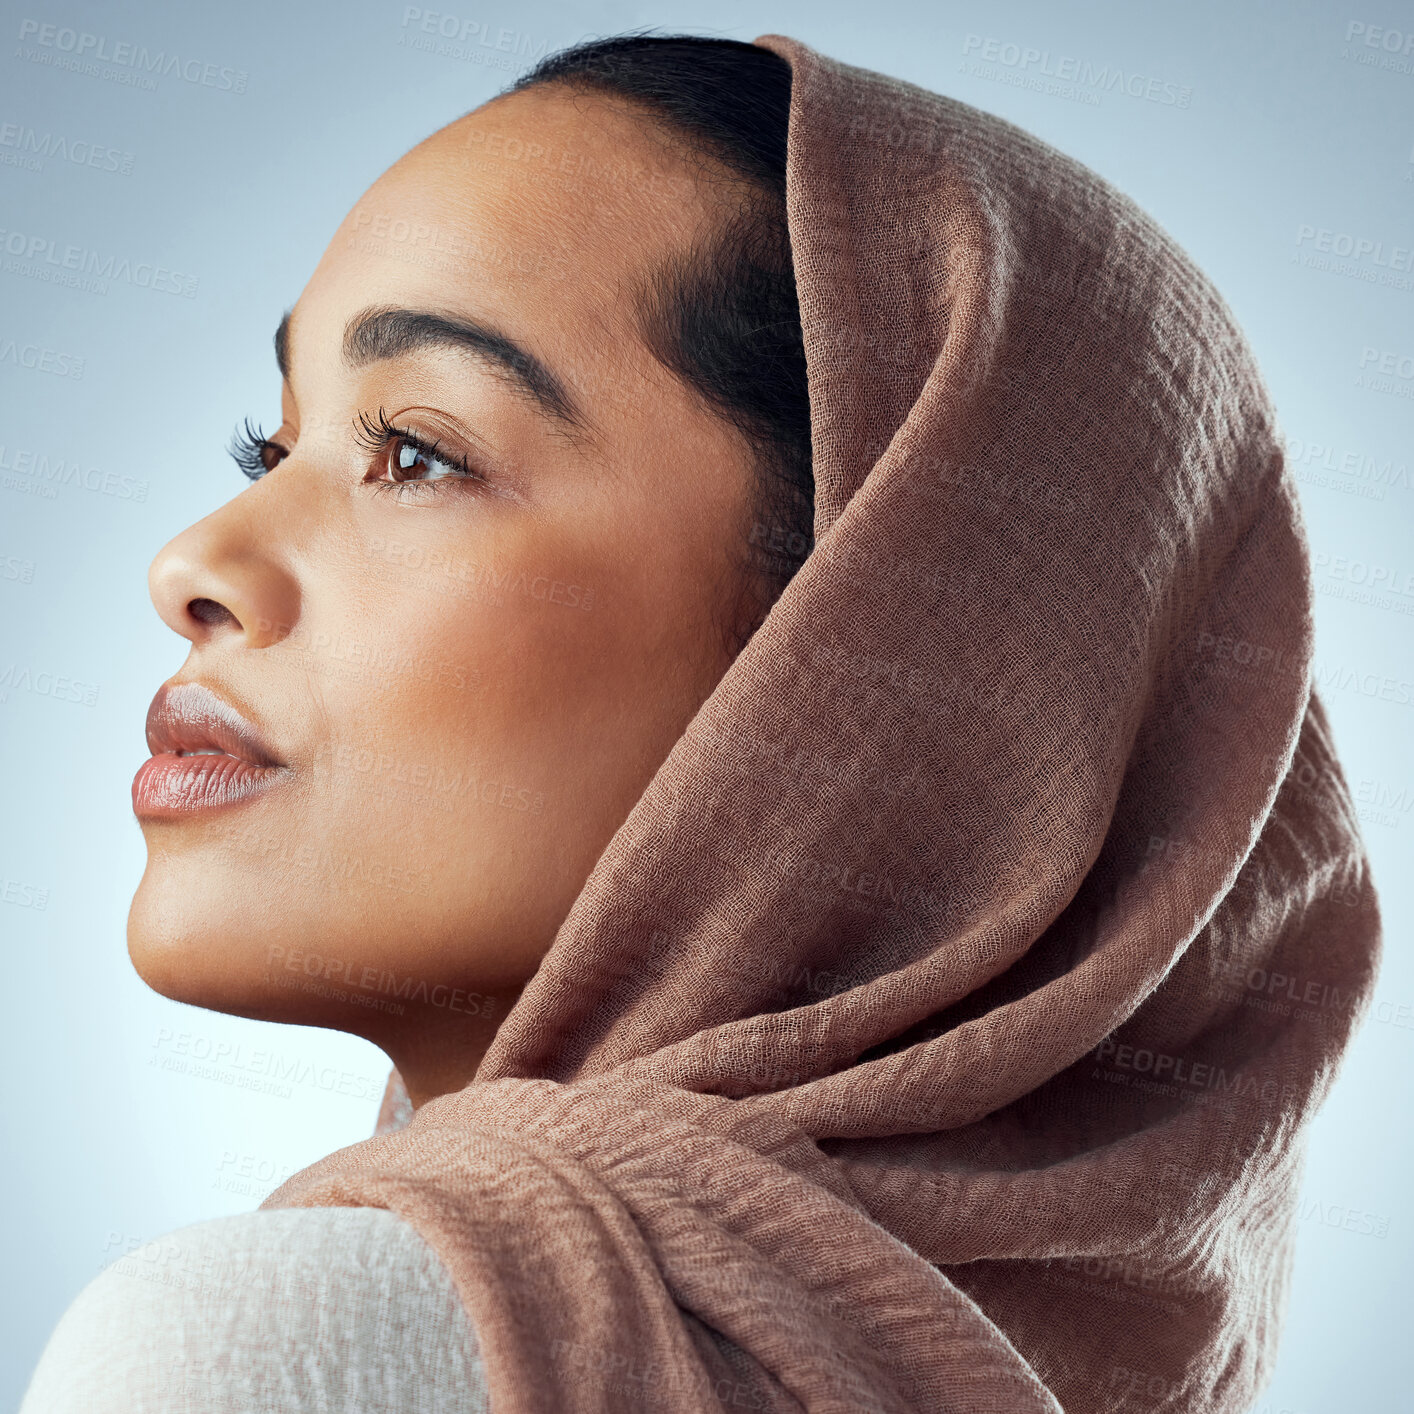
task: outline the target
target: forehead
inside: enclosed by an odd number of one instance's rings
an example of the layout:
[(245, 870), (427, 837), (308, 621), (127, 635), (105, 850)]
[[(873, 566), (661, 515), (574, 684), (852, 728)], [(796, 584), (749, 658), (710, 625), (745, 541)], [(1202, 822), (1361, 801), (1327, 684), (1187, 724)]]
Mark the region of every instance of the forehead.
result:
[(729, 182), (718, 168), (682, 151), (642, 109), (615, 98), (549, 87), (501, 97), (441, 129), (389, 168), (349, 211), (295, 308), (291, 344), (337, 348), (348, 316), (372, 303), (450, 312), (493, 321), (562, 374), (588, 399), (639, 396), (652, 359), (635, 331), (635, 294), (666, 262), (687, 252), (719, 222)]

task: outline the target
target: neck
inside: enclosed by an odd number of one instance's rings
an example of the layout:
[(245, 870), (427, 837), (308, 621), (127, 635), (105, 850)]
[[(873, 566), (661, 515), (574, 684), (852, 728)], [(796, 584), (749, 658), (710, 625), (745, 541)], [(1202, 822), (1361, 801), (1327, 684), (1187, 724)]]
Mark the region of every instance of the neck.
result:
[(522, 989), (518, 988), (511, 992), (486, 997), (477, 1013), (426, 1009), (402, 1019), (405, 1024), (397, 1032), (378, 1038), (379, 1043), (399, 1072), (412, 1107), (416, 1110), (429, 1100), (461, 1090), (471, 1083), (501, 1024)]

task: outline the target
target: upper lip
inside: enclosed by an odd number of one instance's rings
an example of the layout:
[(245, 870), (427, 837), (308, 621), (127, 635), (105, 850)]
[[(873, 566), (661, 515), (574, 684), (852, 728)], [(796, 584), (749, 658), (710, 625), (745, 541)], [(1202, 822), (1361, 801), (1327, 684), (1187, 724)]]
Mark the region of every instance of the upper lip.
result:
[(226, 700), (200, 682), (165, 683), (158, 691), (149, 708), (146, 721), (147, 743), (152, 754), (215, 749), (256, 766), (280, 766), (285, 764), (277, 758), (252, 724)]

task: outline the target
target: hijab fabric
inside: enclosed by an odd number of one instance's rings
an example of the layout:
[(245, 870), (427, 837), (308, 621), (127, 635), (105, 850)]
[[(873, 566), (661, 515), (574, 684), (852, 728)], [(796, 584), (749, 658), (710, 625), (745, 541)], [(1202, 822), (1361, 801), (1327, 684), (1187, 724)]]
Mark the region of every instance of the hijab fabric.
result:
[(495, 1414), (756, 1410), (857, 1414), (1246, 1410), (1271, 1373), (1291, 1273), (1295, 1208), (1308, 1128), (1370, 999), (1381, 941), (1379, 911), (1350, 794), (1312, 678), (1312, 591), (1306, 534), (1268, 393), (1232, 313), (1181, 248), (1133, 203), (1084, 166), (996, 116), (771, 34), (756, 40), (792, 65), (786, 200), (808, 365), (816, 488), (815, 549), (696, 715), (603, 854), (471, 1083), (294, 1175), (261, 1205), (376, 1205), (402, 1214), (446, 1262), (476, 1329)]

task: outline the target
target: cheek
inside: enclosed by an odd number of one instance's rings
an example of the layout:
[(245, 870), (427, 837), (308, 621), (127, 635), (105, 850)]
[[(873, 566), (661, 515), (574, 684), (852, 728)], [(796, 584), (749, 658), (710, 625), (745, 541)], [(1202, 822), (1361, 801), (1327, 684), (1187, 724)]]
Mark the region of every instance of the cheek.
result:
[(713, 652), (712, 611), (721, 574), (682, 534), (654, 524), (661, 508), (622, 506), (601, 494), (538, 516), (467, 506), (466, 514), (410, 511), (395, 532), (365, 533), (358, 551), (341, 554), (340, 591), (323, 605), (308, 604), (307, 619), (325, 625), (324, 658), (353, 662), (355, 672), (330, 674), (328, 689), (343, 701), (328, 725), (369, 743), (415, 742), (454, 759), (491, 755), (524, 774), (552, 770), (573, 777), (611, 742), (632, 761), (636, 739), (646, 737), (657, 751), (665, 724), (678, 728), (723, 668)]
[(605, 566), (595, 550), (580, 541), (555, 541), (540, 527), (487, 527), (474, 520), (474, 511), (463, 520), (435, 512), (397, 535), (366, 536), (362, 551), (343, 557), (338, 595), (323, 607), (310, 606), (309, 619), (332, 625), (346, 646), (343, 657), (359, 657), (366, 671), (349, 675), (343, 708), (328, 725), (374, 740), (399, 738), (453, 744), (460, 753), (505, 749), (536, 735), (537, 725), (573, 719), (577, 703), (593, 697), (595, 679), (614, 679), (623, 599), (607, 590)]
[(359, 551), (339, 554), (337, 572), (309, 573), (301, 629), (288, 646), (310, 683), (313, 808), (335, 828), (344, 821), (364, 832), (395, 829), (398, 844), (450, 872), (478, 860), (510, 884), (516, 868), (538, 867), (545, 854), (587, 869), (686, 719), (677, 697), (692, 674), (665, 670), (662, 623), (680, 640), (688, 617), (643, 563), (591, 528), (556, 534), (541, 522), (498, 527), (493, 540), (470, 516), (450, 526), (441, 512), (411, 513), (407, 531), (367, 537)]
[(471, 889), (497, 879), (502, 901), (543, 888), (572, 895), (724, 668), (711, 615), (721, 580), (716, 536), (683, 506), (658, 493), (628, 505), (615, 488), (586, 481), (534, 509), (468, 505), (388, 510), (330, 550), (324, 566), (307, 566), (301, 624), (310, 624), (299, 667), (311, 680), (311, 750), (316, 753), (311, 806), (331, 833), (349, 828), (414, 853), (442, 878), (465, 877)]

